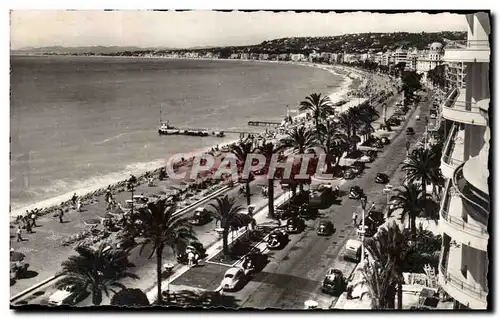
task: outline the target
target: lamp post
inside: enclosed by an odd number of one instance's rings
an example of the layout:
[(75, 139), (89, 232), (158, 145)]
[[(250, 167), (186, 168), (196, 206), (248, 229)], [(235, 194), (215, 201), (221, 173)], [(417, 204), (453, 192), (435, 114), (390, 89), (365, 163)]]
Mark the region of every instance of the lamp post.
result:
[(364, 261), (365, 257), (365, 245), (364, 241), (365, 237), (365, 212), (367, 201), (367, 196), (363, 194), (360, 198), (361, 205), (362, 211), (362, 226), (361, 233), (362, 237), (361, 254), (361, 261)]
[(134, 211), (134, 199), (135, 183), (133, 181), (129, 180), (127, 183), (127, 190), (131, 192), (131, 201), (132, 199), (131, 206), (131, 215), (133, 215)]

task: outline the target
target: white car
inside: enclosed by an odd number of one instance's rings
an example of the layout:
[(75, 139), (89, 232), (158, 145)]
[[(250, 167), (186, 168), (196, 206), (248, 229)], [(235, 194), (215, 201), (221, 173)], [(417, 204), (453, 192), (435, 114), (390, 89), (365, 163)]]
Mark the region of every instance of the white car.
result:
[(431, 120), (432, 119), (436, 119), (436, 113), (435, 115), (434, 113), (430, 115)]
[(239, 287), (245, 282), (246, 278), (244, 271), (241, 267), (233, 267), (229, 269), (228, 269), (225, 274), (221, 284), (222, 288), (222, 290), (227, 291), (235, 290)]
[(368, 163), (370, 163), (372, 159), (371, 158), (371, 157), (367, 155), (363, 155), (362, 157), (358, 159), (359, 162)]
[(53, 294), (49, 297), (49, 305), (58, 306), (62, 306), (60, 305), (66, 304), (72, 301), (73, 294), (75, 290), (75, 286), (69, 285), (59, 290), (58, 290)]

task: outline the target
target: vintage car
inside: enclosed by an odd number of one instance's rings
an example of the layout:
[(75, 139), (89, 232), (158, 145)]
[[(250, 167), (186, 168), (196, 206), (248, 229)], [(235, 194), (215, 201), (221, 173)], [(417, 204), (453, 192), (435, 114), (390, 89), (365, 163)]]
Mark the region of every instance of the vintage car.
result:
[(345, 290), (346, 286), (346, 280), (342, 272), (337, 269), (332, 268), (328, 270), (328, 271), (323, 281), (321, 291), (325, 293), (335, 296), (339, 295)]
[(267, 245), (268, 249), (280, 249), (284, 247), (288, 242), (289, 241), (288, 234), (284, 231), (273, 231), (268, 237), (267, 241)]
[(225, 273), (221, 283), (222, 290), (227, 291), (234, 291), (244, 286), (247, 281), (247, 277), (243, 268), (241, 267), (233, 267), (228, 269)]
[(203, 225), (211, 221), (212, 219), (210, 212), (204, 207), (198, 207), (195, 211), (193, 216), (192, 217), (189, 221), (190, 224), (198, 226)]
[(389, 145), (390, 143), (390, 142), (389, 138), (385, 137), (382, 137), (380, 140), (381, 144), (384, 145)]
[(78, 293), (75, 285), (68, 285), (59, 289), (50, 296), (48, 302), (49, 306), (60, 306), (67, 305), (71, 306), (76, 304), (82, 301), (89, 296), (89, 292), (84, 292)]
[(259, 249), (254, 249), (246, 255), (243, 259), (241, 265), (243, 269), (246, 276), (249, 276), (257, 272), (262, 270), (267, 264), (269, 260), (267, 255), (262, 253)]
[(351, 199), (359, 199), (363, 193), (363, 190), (358, 186), (352, 186), (350, 189), (348, 196)]
[(363, 155), (362, 157), (357, 160), (360, 162), (365, 163), (369, 163), (373, 161), (373, 158), (371, 156), (367, 155)]
[(206, 257), (206, 250), (203, 245), (203, 244), (197, 241), (193, 241), (188, 245), (184, 248), (183, 248), (179, 246), (178, 249), (177, 261), (182, 264), (187, 264), (188, 262), (188, 256), (189, 252), (193, 252), (194, 254), (198, 256), (198, 260), (203, 258)]
[(344, 179), (349, 180), (354, 179), (356, 177), (356, 173), (351, 169), (348, 169), (344, 172), (343, 177)]
[(343, 257), (344, 260), (350, 260), (356, 262), (360, 262), (361, 258), (361, 250), (362, 242), (357, 240), (349, 239), (346, 244), (344, 248)]
[(414, 135), (415, 133), (414, 129), (412, 127), (408, 127), (406, 130), (406, 135)]
[(377, 173), (375, 180), (375, 183), (382, 184), (387, 184), (389, 181), (389, 176), (383, 173)]
[(364, 163), (360, 161), (357, 161), (352, 164), (352, 170), (353, 170), (355, 174), (359, 174), (364, 171), (365, 167), (365, 163)]
[(293, 217), (287, 220), (287, 222), (286, 229), (287, 233), (298, 233), (302, 232), (305, 228), (305, 220), (299, 217)]
[(317, 230), (317, 234), (320, 235), (324, 236), (328, 236), (334, 233), (335, 229), (333, 224), (331, 221), (327, 220), (320, 220), (320, 222)]

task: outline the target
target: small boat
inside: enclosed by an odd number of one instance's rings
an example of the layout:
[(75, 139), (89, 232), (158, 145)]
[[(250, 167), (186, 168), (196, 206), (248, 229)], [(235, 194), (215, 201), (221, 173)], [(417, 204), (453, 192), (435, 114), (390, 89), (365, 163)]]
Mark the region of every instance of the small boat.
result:
[(180, 132), (180, 130), (170, 125), (168, 121), (166, 122), (160, 122), (160, 127), (159, 125), (158, 131), (159, 135), (170, 135), (179, 134)]

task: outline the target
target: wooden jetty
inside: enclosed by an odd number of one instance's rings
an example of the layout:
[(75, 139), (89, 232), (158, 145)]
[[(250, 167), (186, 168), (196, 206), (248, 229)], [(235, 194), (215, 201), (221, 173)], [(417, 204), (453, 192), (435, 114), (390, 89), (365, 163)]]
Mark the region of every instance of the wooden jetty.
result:
[(251, 126), (260, 126), (273, 127), (277, 127), (281, 125), (281, 123), (280, 122), (266, 121), (248, 121), (248, 125)]

